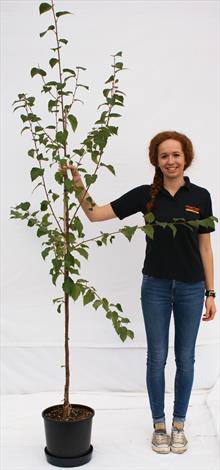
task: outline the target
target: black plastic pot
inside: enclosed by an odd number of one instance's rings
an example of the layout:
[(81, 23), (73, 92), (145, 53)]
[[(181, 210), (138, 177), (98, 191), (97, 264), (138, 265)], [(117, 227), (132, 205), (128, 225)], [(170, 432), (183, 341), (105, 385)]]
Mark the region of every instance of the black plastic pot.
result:
[(62, 405), (55, 405), (44, 410), (43, 410), (42, 414), (44, 422), (46, 437), (46, 446), (44, 450), (48, 462), (54, 465), (62, 467), (72, 467), (82, 465), (90, 461), (92, 456), (93, 446), (90, 444), (91, 438), (92, 420), (95, 412), (92, 408), (84, 405), (74, 404), (72, 407), (76, 406), (91, 411), (92, 415), (85, 419), (78, 421), (59, 421), (45, 415), (48, 412), (62, 407)]

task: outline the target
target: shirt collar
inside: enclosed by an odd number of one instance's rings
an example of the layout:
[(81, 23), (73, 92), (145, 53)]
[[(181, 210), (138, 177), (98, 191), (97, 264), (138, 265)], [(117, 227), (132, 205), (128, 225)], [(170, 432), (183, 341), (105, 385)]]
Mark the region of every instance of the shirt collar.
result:
[(190, 183), (191, 185), (190, 180), (191, 179), (187, 176), (184, 176), (185, 184), (184, 186), (183, 184), (183, 188), (191, 189), (190, 188)]
[[(190, 178), (188, 176), (184, 176), (184, 178), (185, 184), (180, 187), (180, 188), (189, 190), (190, 188)], [(160, 191), (162, 192), (166, 192), (165, 188), (162, 186), (161, 185)]]

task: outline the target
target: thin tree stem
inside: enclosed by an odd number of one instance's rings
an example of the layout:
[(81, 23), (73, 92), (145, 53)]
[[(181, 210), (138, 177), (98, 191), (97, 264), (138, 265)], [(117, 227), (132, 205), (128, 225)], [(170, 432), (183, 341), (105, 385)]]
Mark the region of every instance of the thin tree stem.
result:
[[(63, 418), (66, 419), (70, 414), (69, 394), (70, 376), (70, 371), (69, 348), (69, 295), (65, 293), (64, 297), (65, 301), (65, 380), (64, 395)], [(68, 192), (65, 186), (65, 181), (67, 177), (65, 174), (64, 179), (64, 234), (65, 238), (64, 247), (64, 255), (68, 254), (69, 248), (69, 217), (68, 196)], [(59, 70), (59, 74), (60, 84), (62, 84), (62, 74), (61, 61), (59, 40), (57, 24), (57, 20), (55, 12), (54, 2), (55, 1), (51, 0), (53, 14), (55, 27), (55, 33), (57, 45), (58, 64)], [(61, 109), (62, 119), (63, 133), (66, 129), (63, 96), (61, 92)], [(64, 267), (64, 282), (68, 278), (69, 274), (68, 269)], [(65, 159), (67, 154), (66, 147), (66, 141), (64, 144), (64, 157)], [(65, 258), (64, 260), (64, 265), (65, 267)]]
[[(57, 218), (50, 201), (46, 186), (44, 175), (41, 176), (41, 177), (46, 196), (48, 203), (49, 206), (52, 213), (61, 233), (63, 233), (61, 226)], [(32, 136), (32, 139), (34, 143), (35, 149), (37, 156), (39, 155), (39, 150), (37, 146), (35, 136), (34, 138), (34, 133), (32, 123), (29, 119), (30, 128)], [(25, 106), (26, 112), (28, 116), (28, 106), (26, 102)], [(39, 167), (42, 169), (41, 161), (39, 160), (38, 159)]]

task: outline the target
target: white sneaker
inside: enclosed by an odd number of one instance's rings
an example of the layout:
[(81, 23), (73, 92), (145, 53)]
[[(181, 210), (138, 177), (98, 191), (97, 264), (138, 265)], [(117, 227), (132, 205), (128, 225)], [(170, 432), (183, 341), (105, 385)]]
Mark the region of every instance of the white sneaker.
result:
[(161, 426), (160, 424), (156, 424), (155, 427), (155, 431), (153, 432), (152, 439), (152, 448), (155, 452), (164, 454), (170, 452), (170, 437), (167, 433), (166, 430), (165, 425)]
[(171, 435), (171, 451), (175, 453), (182, 453), (186, 451), (187, 449), (187, 444), (188, 442), (184, 433), (183, 427), (182, 429), (172, 428)]

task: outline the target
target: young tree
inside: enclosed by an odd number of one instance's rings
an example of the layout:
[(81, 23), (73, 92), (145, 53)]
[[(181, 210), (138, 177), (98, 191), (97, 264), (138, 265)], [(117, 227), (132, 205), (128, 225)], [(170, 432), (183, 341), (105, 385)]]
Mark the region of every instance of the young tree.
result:
[[(87, 190), (97, 181), (99, 168), (103, 167), (115, 175), (114, 167), (110, 164), (103, 163), (103, 154), (110, 138), (118, 134), (118, 128), (111, 121), (122, 116), (113, 110), (118, 106), (123, 107), (125, 93), (119, 89), (119, 73), (124, 70), (121, 51), (113, 55), (112, 73), (106, 81), (103, 91), (104, 101), (97, 108), (105, 107), (94, 126), (78, 148), (70, 150), (69, 137), (77, 131), (78, 122), (73, 110), (75, 104), (82, 101), (77, 96), (80, 86), (88, 90), (88, 86), (81, 83), (81, 71), (87, 70), (80, 66), (73, 67), (62, 66), (62, 49), (67, 46), (68, 40), (60, 36), (58, 26), (64, 15), (71, 14), (67, 11), (56, 11), (54, 0), (49, 3), (40, 3), (39, 8), (40, 14), (49, 13), (52, 19), (47, 29), (39, 35), (42, 39), (46, 34), (52, 34), (55, 42), (49, 62), (50, 69), (56, 70), (58, 78), (50, 80), (47, 71), (38, 66), (31, 69), (31, 77), (40, 77), (42, 82), (41, 93), (44, 94), (48, 112), (48, 125), (43, 124), (43, 120), (35, 110), (36, 98), (25, 93), (18, 93), (18, 99), (14, 101), (14, 110), (22, 109), (21, 119), (24, 125), (20, 134), (27, 131), (31, 134), (32, 144), (27, 153), (34, 161), (30, 174), (32, 182), (37, 183), (33, 190), (40, 189), (44, 195), (38, 210), (32, 210), (30, 202), (22, 202), (11, 209), (11, 218), (25, 220), (28, 227), (34, 227), (38, 238), (44, 238), (42, 244), (44, 248), (41, 253), (44, 260), (48, 257), (51, 263), (50, 274), (55, 287), (58, 279), (62, 278), (62, 294), (53, 300), (58, 312), (64, 311), (65, 323), (65, 380), (63, 414), (63, 419), (67, 419), (70, 413), (69, 393), (70, 379), (69, 336), (69, 301), (82, 297), (83, 305), (91, 303), (94, 309), (102, 307), (107, 318), (111, 320), (114, 328), (123, 342), (127, 337), (134, 339), (134, 332), (126, 327), (130, 320), (122, 315), (123, 311), (120, 303), (113, 304), (105, 297), (101, 297), (89, 281), (80, 277), (80, 257), (89, 258), (89, 243), (94, 242), (100, 247), (112, 242), (116, 234), (123, 234), (130, 242), (136, 231), (141, 230), (153, 239), (154, 235), (154, 228), (158, 225), (172, 229), (174, 237), (179, 223), (186, 225), (191, 230), (199, 225), (212, 226), (217, 219), (213, 216), (203, 221), (175, 219), (170, 223), (156, 221), (153, 212), (148, 213), (145, 217), (146, 224), (142, 226), (126, 226), (113, 233), (103, 233), (93, 238), (86, 239), (83, 224), (78, 214), (83, 201), (86, 200), (92, 211), (94, 203)], [(74, 161), (78, 171), (83, 174), (86, 182), (86, 190), (70, 179), (65, 171), (59, 171), (58, 166), (62, 167)], [(89, 156), (94, 169), (91, 175), (83, 163), (85, 155)], [(53, 171), (56, 189), (48, 188), (46, 177)], [(57, 216), (57, 201), (63, 197), (63, 215)]]

